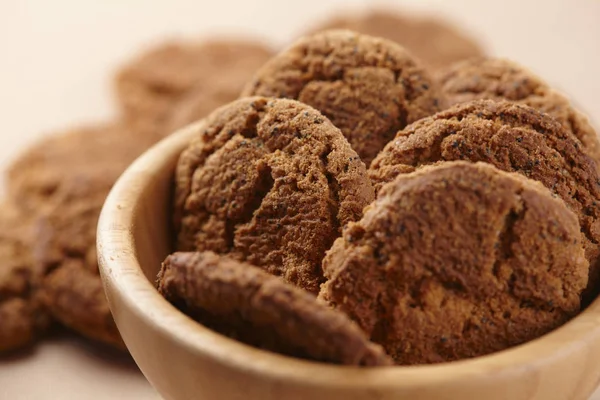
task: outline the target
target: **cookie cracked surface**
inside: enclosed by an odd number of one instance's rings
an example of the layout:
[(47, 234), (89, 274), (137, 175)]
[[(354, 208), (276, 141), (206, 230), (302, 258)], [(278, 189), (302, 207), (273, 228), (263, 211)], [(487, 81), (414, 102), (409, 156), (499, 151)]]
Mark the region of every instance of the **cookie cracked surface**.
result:
[(422, 168), (416, 172), (400, 176), (383, 187), (377, 200), (368, 207), (362, 220), (350, 224), (328, 253), (323, 264), (327, 281), (319, 295), (338, 309), (346, 313), (363, 328), (373, 342), (380, 343), (398, 364), (438, 363), (483, 355), (523, 343), (549, 332), (577, 314), (580, 309), (580, 296), (587, 283), (588, 269), (576, 216), (543, 186), (518, 174), (504, 172), (484, 163), (451, 162)]
[(449, 106), (477, 99), (507, 100), (530, 106), (554, 117), (571, 133), (583, 143), (585, 151), (598, 163), (600, 162), (600, 144), (597, 134), (585, 116), (573, 108), (568, 99), (551, 88), (547, 83), (530, 71), (516, 63), (505, 59), (489, 58), (475, 58), (451, 65), (439, 71), (437, 77), (447, 102)]
[(159, 291), (169, 300), (200, 322), (217, 331), (248, 344), (268, 350), (301, 358), (346, 365), (368, 366), (391, 365), (392, 361), (378, 345), (370, 342), (359, 328), (343, 314), (320, 304), (314, 296), (286, 283), (256, 267), (210, 252), (198, 253), (175, 253), (165, 260), (158, 278)]
[(339, 236), (344, 225), (361, 217), (363, 208), (375, 197), (364, 165), (343, 136), (322, 114), (308, 106), (292, 100), (255, 97), (241, 99), (217, 110), (197, 127), (198, 135), (181, 155), (176, 170), (175, 221), (178, 234), (178, 249), (184, 251), (212, 251), (246, 261), (309, 291), (316, 292), (322, 280), (321, 260), (335, 238)]
[(376, 189), (400, 174), (411, 172), (422, 166), (439, 162), (458, 160), (487, 162), (504, 171), (517, 172), (527, 177), (540, 182), (554, 194), (560, 197), (578, 217), (584, 239), (586, 255), (590, 263), (589, 287), (585, 295), (588, 301), (596, 295), (600, 281), (600, 180), (593, 160), (584, 153), (581, 143), (562, 127), (554, 118), (527, 106), (506, 102), (497, 102), (489, 100), (478, 100), (461, 104), (415, 123), (400, 131), (372, 163), (369, 173)]
[(254, 95), (295, 99), (311, 106), (320, 111), (338, 127), (367, 166), (399, 129), (412, 122), (434, 113), (440, 109), (440, 96), (437, 86), (426, 70), (407, 52), (400, 46), (388, 40), (363, 35), (350, 31), (328, 31), (303, 38), (265, 64), (243, 90), (243, 95), (250, 96)]

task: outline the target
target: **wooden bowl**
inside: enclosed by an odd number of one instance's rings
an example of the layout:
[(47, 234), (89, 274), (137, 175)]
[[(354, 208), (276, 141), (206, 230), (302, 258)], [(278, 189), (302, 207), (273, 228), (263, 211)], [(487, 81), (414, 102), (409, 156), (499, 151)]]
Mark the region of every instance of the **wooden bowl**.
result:
[(197, 126), (192, 125), (168, 137), (137, 160), (118, 181), (107, 200), (100, 219), (98, 231), (98, 250), (101, 274), (112, 312), (127, 346), (142, 371), (155, 388), (167, 399), (336, 400), (412, 399), (449, 400), (477, 399), (494, 400), (530, 400), (587, 399), (600, 381), (600, 301), (596, 302), (569, 323), (541, 338), (517, 347), (491, 355), (457, 362), (428, 366), (394, 367), (364, 369), (329, 365), (296, 359), (252, 348), (209, 330), (184, 315), (162, 298), (155, 288), (154, 281), (162, 261), (172, 248), (170, 203), (174, 168), (179, 154), (197, 132)]

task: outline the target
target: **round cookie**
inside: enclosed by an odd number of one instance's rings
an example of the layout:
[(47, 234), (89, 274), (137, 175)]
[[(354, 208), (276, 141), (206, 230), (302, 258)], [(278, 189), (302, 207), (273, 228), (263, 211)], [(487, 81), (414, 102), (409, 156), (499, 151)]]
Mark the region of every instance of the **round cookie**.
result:
[(507, 102), (497, 102), (489, 100), (477, 100), (468, 103), (464, 103), (417, 122), (400, 131), (372, 163), (369, 174), (377, 190), (383, 183), (391, 181), (399, 174), (410, 172), (421, 166), (442, 161), (462, 160), (487, 162), (504, 171), (517, 172), (527, 177), (540, 182), (563, 200), (578, 217), (590, 266), (589, 288), (585, 295), (587, 301), (596, 296), (600, 282), (600, 181), (594, 162), (583, 152), (581, 143), (568, 132), (553, 118), (530, 107)]
[(381, 347), (370, 342), (359, 328), (343, 314), (319, 303), (314, 296), (290, 285), (256, 267), (225, 257), (221, 257), (211, 252), (198, 253), (175, 253), (166, 259), (159, 274), (158, 281), (159, 291), (169, 300), (191, 316), (212, 329), (248, 344), (268, 350), (292, 356), (313, 360), (345, 365), (376, 366), (392, 365), (393, 361), (384, 352)]
[(30, 256), (29, 243), (31, 236), (29, 219), (18, 210), (14, 205), (4, 201), (0, 208), (0, 354), (22, 348), (33, 343), (37, 339), (42, 336), (48, 327), (50, 319), (38, 296), (41, 276), (41, 272), (36, 269)]
[(85, 181), (90, 174), (102, 174), (115, 180), (136, 157), (157, 141), (158, 137), (154, 131), (140, 126), (122, 123), (83, 126), (45, 136), (31, 146), (16, 158), (8, 168), (6, 176), (8, 194), (19, 207), (35, 212), (47, 205), (66, 182)]
[(372, 201), (374, 194), (364, 165), (337, 128), (319, 112), (304, 104), (291, 100), (254, 97), (241, 99), (219, 109), (195, 127), (198, 134), (179, 158), (176, 174), (175, 218), (179, 251), (214, 251), (259, 266), (291, 283), (316, 293), (322, 280), (321, 261), (325, 253), (346, 223), (361, 218), (363, 207)]
[(437, 78), (446, 96), (446, 100), (449, 106), (477, 99), (507, 100), (530, 106), (551, 115), (559, 121), (565, 128), (582, 142), (586, 151), (596, 162), (600, 162), (600, 144), (596, 133), (587, 118), (573, 108), (568, 99), (550, 88), (550, 86), (529, 70), (509, 60), (493, 58), (476, 58), (457, 63), (439, 71)]
[(483, 355), (517, 345), (540, 336), (561, 325), (579, 312), (581, 294), (587, 283), (588, 266), (576, 216), (543, 186), (518, 174), (504, 172), (484, 163), (453, 162), (423, 168), (413, 173), (400, 176), (383, 187), (377, 200), (368, 207), (361, 221), (349, 224), (327, 255), (323, 262), (324, 273), (329, 279), (323, 287), (320, 297), (355, 320), (374, 342), (378, 343), (400, 364), (438, 363)]
[(8, 173), (8, 183), (9, 195), (21, 209), (35, 217), (35, 236), (32, 248), (35, 265), (42, 275), (40, 297), (44, 305), (55, 319), (85, 336), (117, 346), (123, 346), (111, 316), (102, 288), (97, 264), (95, 238), (97, 221), (105, 198), (119, 176), (135, 158), (155, 142), (156, 137), (139, 130), (135, 126), (118, 123), (84, 127), (46, 137), (33, 146), (14, 162)]
[(437, 86), (424, 68), (400, 46), (390, 41), (348, 31), (333, 30), (303, 38), (265, 64), (245, 88), (242, 94), (295, 99), (311, 106), (320, 111), (338, 127), (367, 166), (377, 154), (394, 135), (396, 131), (408, 124), (439, 111), (441, 103)]
[(40, 217), (36, 227), (37, 232), (34, 253), (37, 265), (46, 272), (41, 293), (43, 303), (53, 316), (64, 325), (86, 337), (120, 348), (125, 348), (112, 317), (102, 286), (99, 274), (96, 251), (96, 226), (104, 201), (116, 178), (99, 174), (89, 176), (84, 180), (65, 184)]
[(476, 40), (443, 21), (432, 18), (420, 18), (413, 16), (405, 16), (390, 10), (378, 9), (358, 14), (349, 14), (338, 16), (323, 23), (312, 32), (328, 29), (348, 29), (370, 35), (389, 39), (402, 45), (425, 64), (432, 68), (439, 68), (460, 60), (483, 55), (484, 51)]
[[(193, 91), (205, 91), (205, 101), (219, 106), (237, 98), (244, 84), (261, 65), (272, 55), (271, 51), (259, 43), (243, 40), (220, 40), (214, 39), (202, 42), (167, 42), (150, 49), (137, 57), (121, 68), (115, 78), (115, 86), (118, 100), (127, 118), (147, 120), (160, 125), (169, 119), (170, 113), (179, 106), (180, 101)], [(165, 133), (169, 133), (174, 123), (170, 123)]]

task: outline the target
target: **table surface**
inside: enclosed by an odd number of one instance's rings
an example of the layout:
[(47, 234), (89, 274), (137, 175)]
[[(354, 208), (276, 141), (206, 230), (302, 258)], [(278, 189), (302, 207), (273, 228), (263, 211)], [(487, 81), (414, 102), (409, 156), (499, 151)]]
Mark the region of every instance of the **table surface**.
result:
[[(35, 138), (66, 126), (111, 118), (115, 115), (110, 83), (111, 71), (140, 47), (161, 39), (182, 36), (198, 36), (219, 33), (244, 35), (249, 33), (279, 46), (289, 41), (309, 24), (325, 18), (340, 9), (361, 8), (368, 4), (386, 4), (418, 14), (439, 13), (475, 34), (487, 45), (491, 54), (512, 58), (529, 67), (572, 97), (581, 109), (588, 113), (593, 121), (600, 122), (600, 80), (595, 75), (600, 69), (600, 0), (545, 1), (511, 0), (500, 2), (479, 2), (474, 0), (428, 1), (308, 0), (293, 2), (270, 0), (221, 0), (214, 2), (187, 0), (153, 1), (134, 0), (91, 2), (71, 0), (1, 0), (0, 5), (0, 107), (3, 123), (0, 138), (0, 161), (3, 166)], [(129, 357), (92, 346), (74, 337), (64, 336), (48, 340), (30, 352), (0, 361), (0, 399), (74, 399), (85, 400), (108, 399), (155, 399), (159, 398)], [(600, 391), (591, 398), (600, 400)]]

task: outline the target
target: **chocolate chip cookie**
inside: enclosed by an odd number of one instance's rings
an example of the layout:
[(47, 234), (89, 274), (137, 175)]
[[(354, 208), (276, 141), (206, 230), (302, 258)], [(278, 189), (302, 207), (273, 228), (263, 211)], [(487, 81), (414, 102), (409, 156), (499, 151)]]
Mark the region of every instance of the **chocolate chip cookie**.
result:
[(376, 9), (370, 11), (352, 15), (353, 14), (339, 15), (321, 24), (313, 32), (329, 29), (348, 29), (370, 35), (389, 39), (403, 46), (426, 65), (434, 69), (445, 66), (457, 61), (473, 57), (482, 56), (485, 52), (479, 43), (473, 38), (444, 21), (429, 17), (418, 17), (398, 14), (392, 10)]
[(555, 91), (551, 87), (532, 72), (512, 61), (494, 58), (477, 58), (457, 63), (440, 70), (437, 77), (449, 106), (460, 103), (477, 99), (508, 100), (527, 105), (549, 114), (558, 120), (565, 128), (582, 142), (587, 153), (594, 159), (596, 163), (600, 162), (600, 144), (596, 133), (584, 115), (574, 109), (567, 98)]
[(192, 92), (196, 92), (198, 96), (202, 96), (206, 104), (204, 109), (194, 109), (199, 113), (187, 118), (195, 119), (205, 116), (204, 112), (211, 112), (214, 106), (219, 106), (237, 98), (244, 84), (261, 65), (272, 55), (270, 50), (258, 43), (244, 40), (215, 40), (192, 42), (175, 41), (162, 44), (150, 49), (132, 60), (119, 71), (115, 79), (115, 87), (118, 100), (127, 118), (135, 120), (146, 120), (159, 125), (167, 122), (165, 134), (171, 133), (173, 128), (181, 125), (186, 117), (176, 116), (174, 121), (169, 121), (171, 112), (180, 107), (180, 103)]
[(388, 141), (392, 139), (397, 131), (412, 122), (434, 113), (440, 109), (440, 95), (436, 85), (425, 69), (400, 46), (390, 41), (348, 31), (338, 30), (325, 32), (303, 38), (265, 64), (243, 90), (243, 94), (295, 99), (312, 106), (320, 111), (338, 127), (367, 166)]
[(507, 173), (485, 163), (448, 162), (399, 176), (382, 188), (376, 201), (368, 207), (361, 221), (349, 224), (327, 255), (323, 263), (324, 273), (329, 279), (322, 289), (321, 297), (356, 321), (374, 342), (378, 343), (400, 364), (438, 363), (483, 355), (523, 343), (553, 330), (577, 314), (580, 309), (580, 296), (587, 283), (588, 266), (576, 215), (539, 183), (514, 173)]
[(314, 296), (292, 286), (254, 266), (209, 252), (199, 253), (176, 253), (168, 257), (164, 262), (158, 278), (159, 291), (169, 300), (203, 324), (242, 342), (268, 350), (300, 358), (346, 365), (374, 366), (391, 365), (392, 361), (379, 346), (370, 342), (359, 328), (343, 314), (320, 304)]
[(198, 135), (181, 155), (176, 169), (175, 221), (178, 234), (177, 246), (180, 251), (212, 251), (246, 261), (311, 292), (317, 292), (322, 279), (321, 260), (345, 224), (361, 217), (363, 207), (372, 201), (374, 194), (364, 165), (342, 134), (327, 118), (309, 106), (292, 100), (252, 97), (239, 100), (217, 110), (196, 127)]
[(479, 100), (461, 104), (415, 123), (398, 133), (396, 137), (375, 159), (369, 173), (377, 189), (400, 174), (411, 172), (421, 166), (443, 161), (462, 160), (487, 162), (504, 171), (517, 172), (527, 177), (540, 182), (563, 200), (578, 217), (584, 239), (586, 255), (590, 263), (589, 287), (586, 296), (588, 300), (596, 296), (600, 279), (600, 221), (600, 181), (594, 162), (583, 151), (582, 144), (557, 121), (548, 115), (529, 107), (508, 102), (497, 102), (489, 100)]
[(49, 325), (50, 319), (48, 314), (39, 298), (39, 288), (42, 275), (35, 267), (30, 255), (31, 226), (28, 216), (21, 213), (15, 205), (5, 201), (0, 207), (0, 354), (27, 346), (43, 335)]

